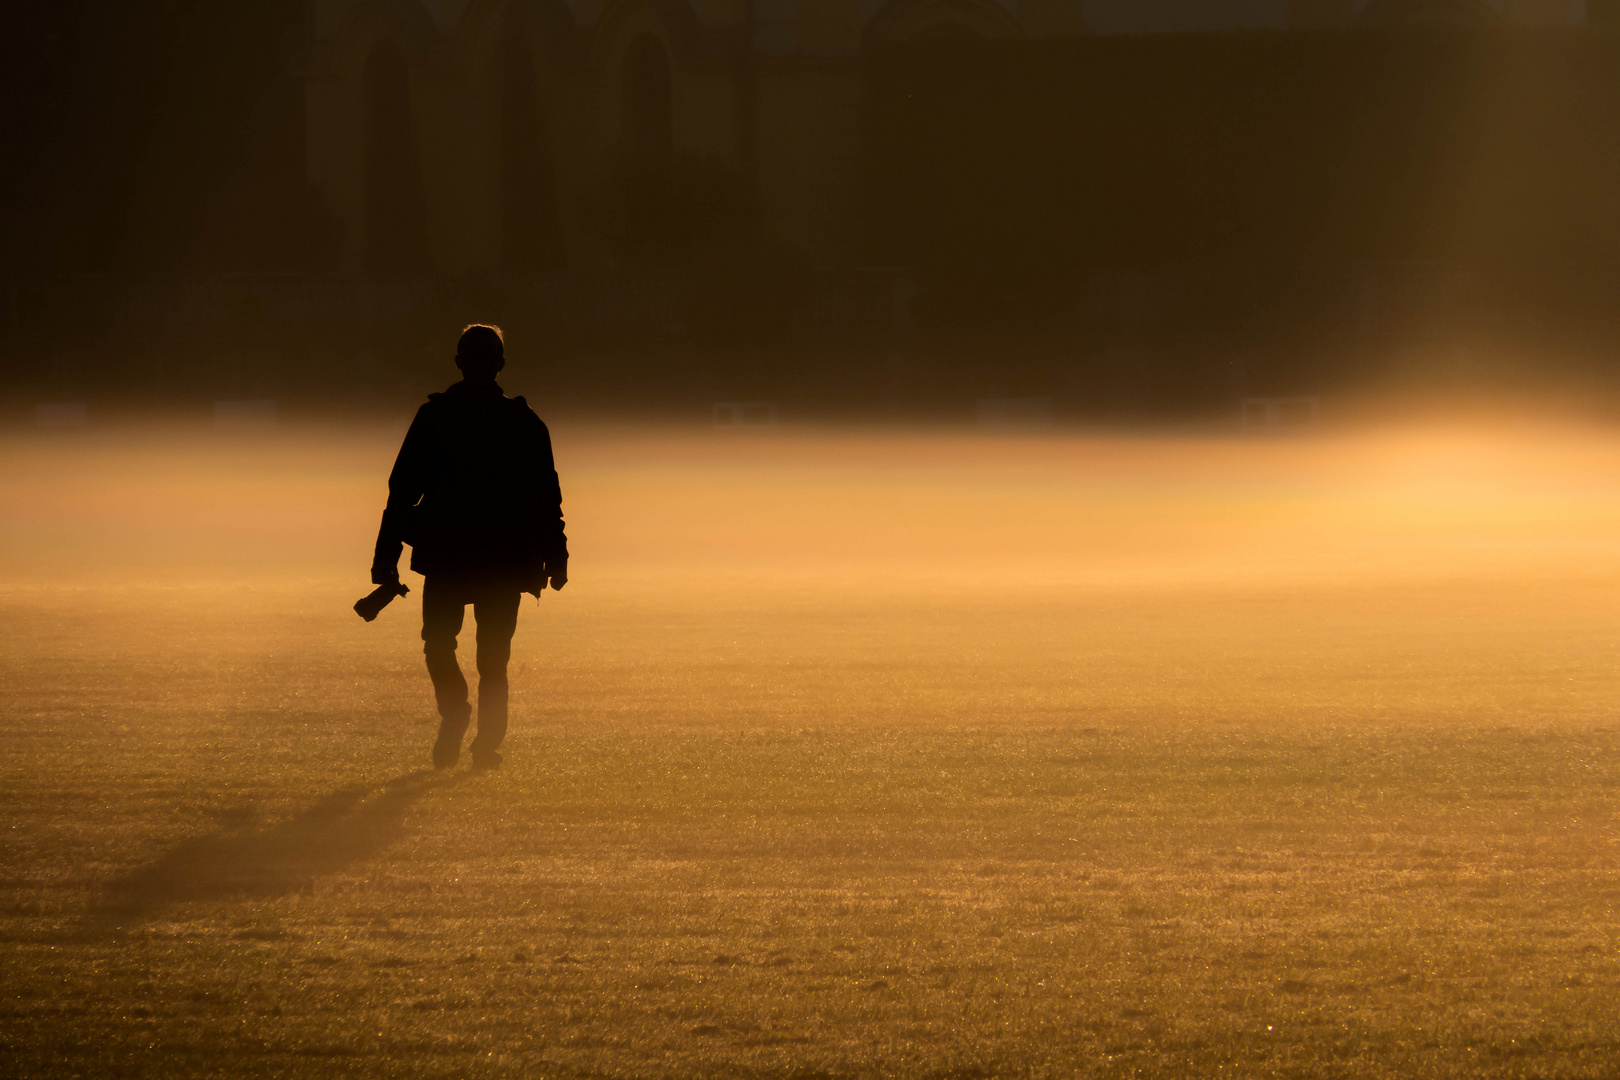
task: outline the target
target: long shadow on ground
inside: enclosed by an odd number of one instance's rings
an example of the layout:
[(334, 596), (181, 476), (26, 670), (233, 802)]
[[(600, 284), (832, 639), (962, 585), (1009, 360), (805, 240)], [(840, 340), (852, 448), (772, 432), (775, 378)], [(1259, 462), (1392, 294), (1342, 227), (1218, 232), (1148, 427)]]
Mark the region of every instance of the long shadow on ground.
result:
[(356, 784), (339, 789), (290, 819), (257, 829), (247, 822), (227, 826), (216, 833), (184, 842), (156, 860), (108, 883), (93, 913), (105, 922), (146, 918), (167, 904), (226, 898), (268, 898), (302, 890), (322, 875), (335, 873), (388, 847), (402, 836), (404, 817), (411, 804), (432, 791), (451, 787), (461, 776), (424, 770), (402, 775), (379, 785)]

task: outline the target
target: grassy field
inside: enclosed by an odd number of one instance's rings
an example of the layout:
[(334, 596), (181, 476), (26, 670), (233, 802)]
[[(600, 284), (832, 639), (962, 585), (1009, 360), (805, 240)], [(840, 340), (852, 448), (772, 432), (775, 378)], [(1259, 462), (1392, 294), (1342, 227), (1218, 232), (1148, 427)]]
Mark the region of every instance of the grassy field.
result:
[(412, 595), (367, 626), (354, 616), (397, 429), (295, 430), (245, 438), (153, 427), (0, 439), (0, 793), (9, 826), (0, 840), (0, 1074), (22, 1076), (1057, 1077), (1061, 1076), (1612, 1077), (1620, 1073), (1620, 673), (1614, 657), (1620, 589), (1620, 435), (1580, 429), (1410, 428), (1291, 441), (1112, 436), (997, 439), (937, 432), (807, 431), (738, 440), (677, 429), (555, 427), (575, 561), (567, 591), (525, 601), (513, 657), (513, 729), (500, 772), (425, 770), (434, 722)]

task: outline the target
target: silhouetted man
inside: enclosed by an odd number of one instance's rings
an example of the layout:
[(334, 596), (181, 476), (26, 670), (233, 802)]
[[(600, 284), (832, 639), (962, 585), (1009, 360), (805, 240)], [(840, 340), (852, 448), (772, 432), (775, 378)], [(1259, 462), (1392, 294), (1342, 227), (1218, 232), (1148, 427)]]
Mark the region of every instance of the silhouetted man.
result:
[(438, 769), (455, 765), (472, 714), (467, 685), (456, 659), (457, 638), (469, 603), (476, 619), (476, 664), (479, 676), (477, 732), (470, 747), (475, 767), (488, 768), (500, 764), (498, 750), (507, 729), (507, 667), (521, 593), (539, 595), (547, 583), (559, 590), (566, 584), (568, 560), (560, 494), (548, 429), (522, 398), (507, 398), (494, 378), (504, 366), (504, 340), (498, 327), (472, 324), (462, 332), (455, 361), (464, 378), (422, 405), (407, 433), (389, 480), (389, 496), (376, 546), (371, 580), (378, 585), (398, 584), (398, 560), (405, 542), (412, 546), (411, 569), (426, 576), (422, 591), (424, 651), (442, 722), (432, 755)]

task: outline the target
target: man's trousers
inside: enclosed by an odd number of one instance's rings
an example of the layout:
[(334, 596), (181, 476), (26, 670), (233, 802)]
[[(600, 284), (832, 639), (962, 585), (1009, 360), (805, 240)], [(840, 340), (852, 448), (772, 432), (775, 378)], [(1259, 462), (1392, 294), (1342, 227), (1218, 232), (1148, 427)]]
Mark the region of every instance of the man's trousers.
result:
[(509, 582), (469, 580), (430, 574), (425, 579), (422, 592), (424, 653), (443, 724), (465, 730), (472, 716), (467, 683), (456, 659), (457, 637), (463, 626), (466, 606), (472, 604), (476, 623), (476, 666), (478, 673), (478, 729), (471, 747), (474, 753), (495, 751), (503, 741), (507, 727), (508, 701), (507, 669), (521, 595), (518, 585)]

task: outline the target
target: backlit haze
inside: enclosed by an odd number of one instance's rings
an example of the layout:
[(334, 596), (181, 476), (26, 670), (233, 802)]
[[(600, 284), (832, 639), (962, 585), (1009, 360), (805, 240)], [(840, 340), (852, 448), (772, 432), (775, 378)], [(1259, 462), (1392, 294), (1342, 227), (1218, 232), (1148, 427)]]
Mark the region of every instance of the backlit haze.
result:
[[(1620, 433), (1598, 424), (1493, 420), (1407, 422), (1273, 438), (1224, 431), (996, 434), (957, 428), (796, 428), (732, 434), (695, 426), (553, 423), (573, 560), (568, 590), (526, 601), (515, 658), (586, 671), (598, 659), (763, 666), (792, 680), (875, 662), (957, 720), (981, 710), (1015, 716), (1021, 700), (1053, 715), (1156, 705), (1184, 723), (1220, 717), (1311, 724), (1328, 708), (1336, 723), (1375, 722), (1460, 693), (1493, 715), (1562, 723), (1606, 709), (1615, 685), (1606, 650), (1620, 536)], [(195, 424), (132, 423), (99, 431), (13, 435), (3, 443), (6, 589), (14, 603), (92, 618), (95, 640), (73, 648), (147, 647), (153, 611), (229, 628), (240, 659), (275, 679), (266, 633), (345, 656), (363, 687), (372, 655), (415, 679), (415, 595), (365, 626), (347, 608), (361, 593), (401, 422), (224, 433)], [(675, 672), (664, 709), (701, 722), (751, 722), (779, 711), (786, 694), (799, 721), (827, 706), (761, 675), (686, 701)], [(533, 703), (552, 699), (545, 666), (514, 684)], [(569, 706), (610, 716), (625, 686)], [(553, 721), (539, 703), (522, 727), (542, 731)], [(410, 716), (431, 708), (402, 685)]]
[[(1284, 437), (1200, 433), (986, 435), (957, 429), (799, 428), (733, 434), (687, 425), (553, 424), (581, 593), (646, 587), (979, 595), (1046, 590), (1368, 585), (1603, 574), (1620, 538), (1620, 436), (1602, 426), (1531, 421), (1427, 423)], [(215, 432), (198, 423), (121, 425), (105, 431), (11, 435), (5, 442), (3, 559), (11, 586), (47, 581), (113, 587), (179, 583), (362, 584), (401, 423), (286, 427), (267, 433)]]

